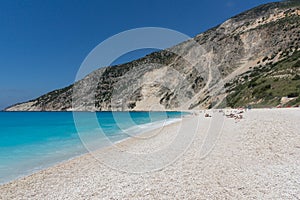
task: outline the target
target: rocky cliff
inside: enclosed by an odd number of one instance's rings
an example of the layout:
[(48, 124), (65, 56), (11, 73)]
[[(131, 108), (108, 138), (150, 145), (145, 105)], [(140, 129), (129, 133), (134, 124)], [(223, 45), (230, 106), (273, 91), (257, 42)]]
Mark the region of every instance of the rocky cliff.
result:
[(250, 104), (262, 107), (283, 105), (297, 105), (300, 101), (299, 57), (300, 53), (300, 5), (297, 1), (272, 3), (260, 6), (240, 14), (226, 21), (222, 24), (203, 33), (198, 35), (191, 40), (182, 43), (168, 49), (153, 53), (132, 62), (120, 65), (101, 68), (95, 71), (76, 83), (65, 88), (53, 91), (31, 101), (11, 106), (5, 111), (41, 111), (86, 110), (92, 111), (99, 110), (181, 110), (220, 107), (236, 107)]

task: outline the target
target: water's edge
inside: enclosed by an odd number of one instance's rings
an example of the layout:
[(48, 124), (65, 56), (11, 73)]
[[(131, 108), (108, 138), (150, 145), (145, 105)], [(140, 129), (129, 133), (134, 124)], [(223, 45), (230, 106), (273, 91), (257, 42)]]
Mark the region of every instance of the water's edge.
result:
[[(13, 179), (1, 181), (0, 184), (1, 185), (3, 185), (8, 184), (17, 180), (25, 178), (41, 171), (46, 170), (53, 167), (57, 166), (69, 161), (86, 155), (90, 153), (87, 151), (85, 152), (78, 154), (80, 155), (75, 155), (70, 157), (66, 159), (61, 160), (43, 165), (42, 167), (38, 167), (33, 169), (25, 174), (19, 175), (20, 176), (15, 176)], [(179, 123), (182, 119), (183, 118), (189, 115), (189, 113), (182, 113), (182, 114), (181, 118), (176, 118), (168, 119), (168, 120), (166, 124), (163, 124), (152, 129), (147, 129), (135, 135), (140, 135), (148, 133), (148, 132), (156, 130), (166, 126), (169, 126), (176, 123)], [(132, 137), (129, 137), (113, 142), (112, 146), (114, 144), (125, 142), (132, 139)], [(158, 124), (164, 121), (166, 122), (166, 120), (162, 120), (163, 121), (158, 121), (142, 124), (145, 125), (154, 124)], [(110, 147), (108, 146), (104, 146), (102, 147), (98, 147), (100, 148), (96, 150), (100, 150)], [(130, 127), (128, 131), (134, 131), (135, 129), (135, 127)]]

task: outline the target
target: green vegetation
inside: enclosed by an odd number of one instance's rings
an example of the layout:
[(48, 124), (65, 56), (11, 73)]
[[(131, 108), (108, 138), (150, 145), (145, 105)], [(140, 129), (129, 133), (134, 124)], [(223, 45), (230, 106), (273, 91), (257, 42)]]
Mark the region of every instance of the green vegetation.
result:
[(288, 6), (288, 8), (292, 7), (296, 7), (300, 6), (300, 1), (298, 0), (284, 0), (282, 1), (286, 4), (282, 4), (282, 6), (280, 7), (287, 8)]
[[(71, 90), (73, 86), (74, 85), (70, 85), (66, 87), (61, 89), (55, 90), (44, 95), (43, 95), (37, 99), (36, 98), (37, 102), (37, 103), (33, 105), (47, 104), (45, 103), (47, 103), (55, 100), (59, 95), (63, 94), (68, 91), (72, 92), (71, 91)], [(33, 99), (32, 101), (34, 101)]]
[(249, 104), (255, 107), (274, 107), (280, 105), (281, 97), (295, 98), (290, 101), (282, 106), (291, 106), (300, 105), (300, 52), (298, 51), (291, 56), (277, 63), (264, 66), (255, 67), (253, 70), (247, 72), (238, 77), (232, 82), (225, 85), (229, 94), (227, 97), (227, 105), (231, 107), (237, 107), (244, 106)]
[[(281, 19), (264, 24), (260, 25), (254, 29), (261, 29), (268, 27), (270, 27), (274, 29), (280, 28), (285, 31), (288, 31), (286, 30), (297, 28), (298, 24), (299, 24), (300, 18), (298, 15), (290, 15), (292, 16), (287, 16)], [(252, 30), (254, 30), (253, 29), (249, 29)]]

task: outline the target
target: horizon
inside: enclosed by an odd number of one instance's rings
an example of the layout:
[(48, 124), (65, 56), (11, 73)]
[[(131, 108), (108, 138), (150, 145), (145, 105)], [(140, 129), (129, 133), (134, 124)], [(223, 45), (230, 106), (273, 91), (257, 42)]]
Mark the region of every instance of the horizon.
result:
[[(192, 37), (220, 24), (230, 18), (242, 12), (265, 3), (276, 2), (271, 0), (245, 2), (236, 0), (220, 1), (213, 5), (207, 0), (200, 2), (193, 0), (183, 3), (179, 1), (167, 1), (161, 2), (156, 0), (140, 2), (134, 1), (117, 3), (113, 1), (102, 3), (94, 1), (85, 2), (81, 1), (66, 1), (62, 2), (56, 1), (15, 1), (3, 2), (0, 11), (1, 19), (0, 24), (3, 29), (1, 33), (2, 43), (0, 51), (2, 69), (0, 87), (1, 94), (0, 99), (0, 110), (12, 105), (33, 99), (56, 89), (66, 87), (74, 82), (76, 73), (85, 57), (93, 48), (106, 39), (120, 32), (139, 27), (160, 27), (173, 29)], [(112, 64), (122, 64), (142, 57), (156, 50), (154, 49), (144, 49), (125, 54)]]

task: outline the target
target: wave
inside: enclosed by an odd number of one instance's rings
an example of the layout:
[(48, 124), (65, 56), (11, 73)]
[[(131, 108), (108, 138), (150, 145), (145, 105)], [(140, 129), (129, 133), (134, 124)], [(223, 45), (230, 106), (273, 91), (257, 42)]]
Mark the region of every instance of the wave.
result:
[(172, 118), (174, 119), (169, 119), (157, 121), (139, 125), (136, 125), (132, 127), (126, 129), (122, 131), (122, 135), (126, 135), (127, 136), (126, 138), (113, 142), (116, 144), (124, 141), (136, 136), (141, 135), (145, 133), (159, 129), (164, 127), (165, 126), (176, 123), (182, 121), (182, 119), (180, 118)]

